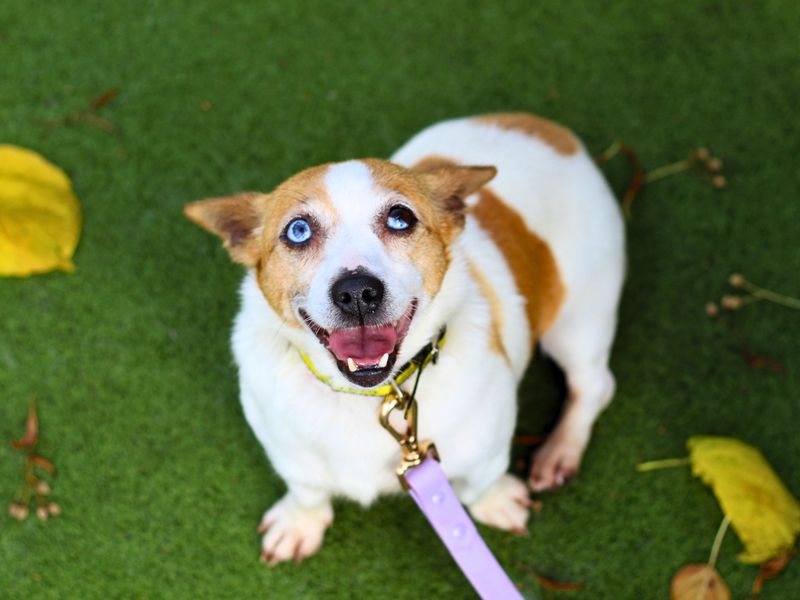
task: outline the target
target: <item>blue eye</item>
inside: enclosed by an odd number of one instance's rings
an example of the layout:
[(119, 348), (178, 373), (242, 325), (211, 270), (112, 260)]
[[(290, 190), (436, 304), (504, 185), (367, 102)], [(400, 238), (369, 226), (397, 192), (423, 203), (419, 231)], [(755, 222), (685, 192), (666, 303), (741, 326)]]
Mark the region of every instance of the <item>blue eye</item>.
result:
[(408, 230), (417, 222), (417, 220), (413, 212), (409, 209), (407, 207), (398, 205), (391, 208), (387, 216), (386, 225), (390, 230), (400, 232)]
[(312, 235), (311, 227), (307, 220), (301, 218), (297, 218), (289, 223), (285, 231), (285, 237), (290, 243), (299, 245), (304, 243), (311, 239)]

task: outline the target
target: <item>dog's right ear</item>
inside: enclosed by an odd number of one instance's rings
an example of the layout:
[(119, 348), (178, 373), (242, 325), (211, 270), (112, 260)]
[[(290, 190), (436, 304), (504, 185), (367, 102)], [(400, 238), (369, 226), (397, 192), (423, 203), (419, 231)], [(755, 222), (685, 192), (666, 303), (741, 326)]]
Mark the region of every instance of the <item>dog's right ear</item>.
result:
[(195, 223), (220, 237), (234, 261), (253, 268), (257, 263), (259, 251), (259, 235), (262, 224), (263, 208), (267, 195), (254, 192), (243, 192), (230, 197), (206, 199), (187, 204), (184, 208), (184, 214)]

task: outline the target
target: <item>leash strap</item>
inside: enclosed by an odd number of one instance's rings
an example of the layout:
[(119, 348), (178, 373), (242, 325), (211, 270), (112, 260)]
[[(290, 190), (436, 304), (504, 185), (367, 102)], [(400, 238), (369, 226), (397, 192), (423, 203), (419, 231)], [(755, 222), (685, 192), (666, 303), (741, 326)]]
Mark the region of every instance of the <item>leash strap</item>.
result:
[(478, 532), (473, 522), (456, 496), (439, 463), (435, 458), (428, 456), (419, 465), (409, 469), (404, 476), (410, 494), (473, 587), (482, 599), (491, 600), (522, 599), (522, 596), (502, 568)]

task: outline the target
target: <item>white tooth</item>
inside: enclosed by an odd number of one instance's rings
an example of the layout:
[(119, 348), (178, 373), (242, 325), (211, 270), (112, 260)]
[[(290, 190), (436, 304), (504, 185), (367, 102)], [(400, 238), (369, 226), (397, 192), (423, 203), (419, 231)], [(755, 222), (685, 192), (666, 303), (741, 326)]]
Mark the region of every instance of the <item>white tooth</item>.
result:
[(355, 372), (358, 368), (357, 364), (355, 362), (352, 358), (348, 357), (347, 362), (350, 372)]
[(389, 354), (385, 353), (380, 360), (378, 364), (379, 368), (384, 368), (387, 366), (389, 358)]

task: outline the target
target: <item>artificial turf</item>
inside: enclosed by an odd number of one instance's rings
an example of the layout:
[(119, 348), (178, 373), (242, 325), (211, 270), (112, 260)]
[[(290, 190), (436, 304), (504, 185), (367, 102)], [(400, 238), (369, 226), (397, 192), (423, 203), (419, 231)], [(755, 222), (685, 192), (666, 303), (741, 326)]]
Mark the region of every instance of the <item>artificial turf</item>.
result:
[[(800, 496), (800, 313), (764, 303), (710, 320), (703, 305), (722, 294), (733, 270), (769, 287), (800, 294), (799, 68), (800, 5), (790, 1), (453, 2), (217, 2), (34, 2), (7, 0), (0, 4), (0, 141), (36, 149), (67, 171), (82, 202), (86, 227), (75, 259), (78, 272), (0, 281), (0, 502), (11, 501), (22, 462), (6, 441), (21, 435), (28, 397), (36, 394), (42, 426), (40, 450), (60, 469), (52, 489), (65, 514), (44, 524), (33, 518), (21, 524), (0, 513), (0, 598), (467, 598), (473, 593), (411, 501), (398, 495), (366, 509), (341, 501), (321, 552), (303, 564), (269, 569), (258, 562), (257, 519), (285, 491), (244, 421), (227, 340), (241, 273), (214, 239), (182, 218), (185, 201), (247, 189), (267, 190), (292, 173), (315, 163), (361, 156), (386, 156), (417, 130), (442, 118), (499, 110), (530, 110), (567, 123), (595, 153), (621, 138), (651, 167), (681, 158), (702, 144), (724, 159), (728, 188), (717, 191), (699, 176), (683, 174), (652, 184), (636, 199), (628, 229), (629, 272), (612, 366), (618, 381), (617, 399), (599, 421), (580, 476), (563, 490), (546, 494), (525, 538), (482, 528), (487, 540), (527, 598), (652, 599), (667, 597), (670, 577), (683, 563), (705, 561), (722, 513), (710, 492), (684, 468), (638, 475), (633, 466), (640, 460), (684, 455), (685, 438), (696, 433), (732, 435), (758, 446), (794, 493)], [(522, 387), (520, 430), (533, 434), (553, 424), (560, 386), (553, 367), (539, 359)], [(757, 569), (735, 562), (740, 542), (729, 532), (718, 567), (737, 598), (745, 598)], [(86, 122), (57, 123), (113, 87), (120, 94), (97, 114), (115, 125), (116, 134)], [(766, 586), (763, 600), (800, 598), (800, 564)], [(530, 573), (586, 584), (580, 592), (541, 589)], [(630, 174), (621, 159), (605, 168), (616, 191), (623, 191)], [(781, 362), (781, 373), (747, 363), (744, 350)]]

